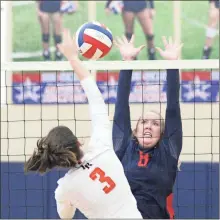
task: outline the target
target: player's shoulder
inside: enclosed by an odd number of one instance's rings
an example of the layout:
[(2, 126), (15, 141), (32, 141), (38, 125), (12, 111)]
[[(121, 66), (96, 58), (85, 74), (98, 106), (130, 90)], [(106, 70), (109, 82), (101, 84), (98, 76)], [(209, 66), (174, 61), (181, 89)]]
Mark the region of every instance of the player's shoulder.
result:
[(68, 185), (68, 183), (73, 181), (75, 176), (77, 175), (77, 170), (79, 170), (80, 166), (81, 165), (77, 165), (77, 166), (72, 168), (68, 170), (64, 176), (60, 178), (57, 182), (58, 185), (62, 185), (67, 183)]

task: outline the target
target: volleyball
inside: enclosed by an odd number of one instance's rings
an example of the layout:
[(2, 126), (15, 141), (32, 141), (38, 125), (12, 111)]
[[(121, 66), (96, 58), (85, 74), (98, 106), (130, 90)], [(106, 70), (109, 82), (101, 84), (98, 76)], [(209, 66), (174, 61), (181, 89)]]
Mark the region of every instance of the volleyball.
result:
[(76, 44), (78, 47), (80, 54), (88, 59), (96, 60), (103, 57), (107, 55), (111, 49), (113, 44), (113, 37), (111, 31), (104, 25), (98, 22), (88, 22), (79, 27), (76, 33)]
[(121, 14), (122, 10), (124, 6), (123, 1), (111, 1), (111, 4), (110, 2), (109, 8), (113, 14)]
[(61, 13), (72, 13), (76, 12), (76, 5), (71, 1), (62, 1), (61, 4), (61, 10), (60, 8)]

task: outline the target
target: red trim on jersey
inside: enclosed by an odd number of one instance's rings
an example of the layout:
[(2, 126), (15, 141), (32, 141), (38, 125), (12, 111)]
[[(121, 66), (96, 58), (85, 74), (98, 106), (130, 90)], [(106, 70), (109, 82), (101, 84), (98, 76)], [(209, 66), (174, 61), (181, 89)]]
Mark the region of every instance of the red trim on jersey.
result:
[(168, 212), (170, 216), (170, 219), (174, 219), (174, 216), (175, 212), (174, 214), (173, 203), (173, 193), (172, 193), (167, 197), (166, 201), (167, 205), (166, 207)]
[(148, 163), (150, 158), (149, 154), (145, 154), (141, 151), (139, 151), (139, 159), (138, 166), (141, 167), (146, 167)]

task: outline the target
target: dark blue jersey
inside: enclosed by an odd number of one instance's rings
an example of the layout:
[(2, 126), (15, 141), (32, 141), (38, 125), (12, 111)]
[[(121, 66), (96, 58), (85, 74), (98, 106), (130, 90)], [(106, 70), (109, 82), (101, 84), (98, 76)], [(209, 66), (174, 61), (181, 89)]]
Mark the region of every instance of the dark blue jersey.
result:
[(167, 70), (167, 104), (165, 122), (165, 130), (158, 144), (153, 148), (149, 149), (145, 149), (139, 145), (134, 137), (133, 139), (130, 118), (129, 103), (129, 99), (132, 71), (130, 70), (123, 70), (120, 71), (118, 88), (113, 127), (113, 144), (118, 157), (122, 163), (133, 194), (136, 198), (139, 211), (142, 213), (143, 218), (170, 218), (166, 205), (166, 199), (172, 192), (173, 186), (175, 181), (178, 163), (178, 159), (182, 148), (182, 126), (179, 102), (179, 70)]

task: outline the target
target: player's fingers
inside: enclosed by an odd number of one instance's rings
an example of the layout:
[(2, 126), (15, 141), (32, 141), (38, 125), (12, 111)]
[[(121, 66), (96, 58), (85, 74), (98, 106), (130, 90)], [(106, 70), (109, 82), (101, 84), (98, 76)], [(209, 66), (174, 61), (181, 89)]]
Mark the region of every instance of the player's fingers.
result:
[(121, 38), (120, 37), (116, 37), (116, 41), (117, 39), (118, 44), (123, 45), (124, 44)]
[(167, 40), (165, 36), (163, 36), (162, 39), (165, 49), (168, 45), (168, 44)]
[(72, 38), (74, 46), (77, 47), (76, 37), (76, 33), (75, 35), (74, 33)]
[(117, 36), (115, 40), (113, 40), (113, 41), (115, 45), (117, 45), (118, 48), (120, 45), (120, 43), (118, 41)]
[(146, 45), (142, 45), (138, 48), (138, 52), (140, 52), (144, 47), (145, 49)]
[(183, 43), (181, 44), (179, 44), (181, 45), (177, 47), (177, 49), (179, 52), (182, 48), (183, 47)]
[(114, 39), (113, 44), (118, 48), (120, 47), (120, 43), (119, 45), (118, 42), (115, 40)]
[(112, 39), (114, 40), (113, 41), (112, 40), (113, 44), (118, 44), (117, 39), (116, 37)]
[(114, 39), (113, 44), (113, 45), (117, 47), (118, 49), (118, 45), (116, 41)]
[(72, 37), (72, 39), (75, 43), (76, 36), (75, 38), (75, 32)]
[(161, 55), (163, 52), (163, 50), (161, 48), (157, 47), (155, 48)]
[(66, 29), (63, 29), (62, 35), (64, 43), (66, 40)]
[(68, 35), (68, 29), (66, 28), (64, 28), (64, 34), (66, 38)]
[(63, 28), (63, 41), (67, 43), (71, 40), (69, 39), (71, 39), (69, 30), (65, 28), (64, 30)]
[(129, 43), (133, 44), (135, 39), (135, 37), (133, 33), (131, 39)]
[(124, 43), (128, 43), (128, 41), (126, 37), (125, 36), (124, 34), (122, 38), (123, 38)]

